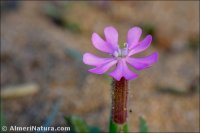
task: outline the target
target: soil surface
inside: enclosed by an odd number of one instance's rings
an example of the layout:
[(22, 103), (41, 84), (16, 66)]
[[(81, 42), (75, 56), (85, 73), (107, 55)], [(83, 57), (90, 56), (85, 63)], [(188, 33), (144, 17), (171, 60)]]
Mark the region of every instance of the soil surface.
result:
[(82, 64), (82, 55), (86, 52), (104, 56), (93, 47), (91, 41), (92, 32), (96, 32), (103, 36), (103, 28), (111, 24), (118, 29), (120, 37), (120, 41), (125, 40), (128, 29), (136, 25), (140, 26), (144, 29), (143, 34), (153, 34), (154, 39), (151, 47), (145, 52), (139, 55), (141, 57), (155, 51), (159, 51), (159, 61), (152, 68), (137, 72), (140, 77), (129, 82), (128, 122), (130, 127), (130, 132), (138, 132), (139, 117), (142, 116), (146, 119), (150, 132), (199, 132), (199, 69), (199, 1), (190, 1), (174, 2), (170, 1), (116, 2), (110, 1), (106, 2), (98, 1), (94, 2), (90, 1), (84, 2), (61, 2), (21, 1), (15, 3), (1, 2), (1, 86), (1, 90), (6, 89), (7, 86), (15, 86), (34, 82), (40, 86), (39, 92), (33, 95), (24, 96), (16, 98), (1, 99), (3, 113), (5, 117), (7, 125), (27, 126), (34, 125), (45, 125), (53, 110), (57, 107), (56, 117), (51, 121), (53, 126), (65, 126), (63, 116), (72, 115), (77, 115), (85, 119), (88, 124), (99, 126), (103, 132), (108, 132), (108, 123), (111, 105), (111, 78), (105, 75), (95, 75), (86, 71), (90, 67)]

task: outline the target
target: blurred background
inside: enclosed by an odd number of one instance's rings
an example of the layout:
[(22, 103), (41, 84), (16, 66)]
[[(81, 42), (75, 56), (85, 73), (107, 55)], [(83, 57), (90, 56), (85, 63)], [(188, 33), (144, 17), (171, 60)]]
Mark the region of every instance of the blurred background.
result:
[(88, 73), (87, 71), (90, 67), (82, 64), (82, 55), (86, 52), (90, 52), (94, 54), (103, 55), (93, 47), (91, 40), (91, 36), (94, 31), (103, 36), (103, 28), (111, 25), (117, 28), (120, 38), (120, 42), (124, 42), (128, 29), (134, 26), (140, 26), (143, 30), (143, 35), (153, 34), (153, 42), (151, 46), (143, 55), (147, 55), (154, 51), (159, 51), (159, 61), (152, 68), (138, 72), (140, 78), (130, 81), (129, 100), (129, 116), (128, 121), (131, 132), (138, 132), (139, 116), (143, 116), (146, 120), (151, 132), (199, 132), (199, 70), (199, 1), (128, 1), (124, 2), (116, 1), (88, 1), (84, 2), (54, 1), (1, 1), (1, 83), (1, 121), (7, 125), (28, 126), (33, 125), (66, 126), (63, 116), (76, 115), (80, 116), (90, 125), (96, 125), (100, 127), (102, 131), (107, 132), (111, 103), (111, 88), (110, 86), (111, 78), (105, 75), (101, 76)]

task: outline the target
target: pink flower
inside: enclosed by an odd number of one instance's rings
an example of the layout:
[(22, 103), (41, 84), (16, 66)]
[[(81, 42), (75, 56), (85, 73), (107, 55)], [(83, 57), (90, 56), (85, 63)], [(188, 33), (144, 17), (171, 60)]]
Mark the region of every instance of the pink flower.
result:
[(95, 68), (88, 70), (89, 72), (97, 74), (102, 74), (108, 71), (112, 66), (116, 66), (117, 67), (113, 71), (108, 74), (119, 81), (122, 77), (123, 77), (128, 80), (134, 79), (134, 78), (138, 77), (138, 75), (130, 70), (127, 64), (128, 64), (137, 70), (142, 70), (151, 66), (158, 61), (158, 54), (159, 53), (155, 52), (150, 55), (143, 58), (138, 58), (130, 57), (133, 55), (143, 51), (149, 47), (151, 43), (152, 39), (152, 35), (148, 35), (141, 41), (139, 40), (142, 33), (142, 32), (141, 28), (137, 27), (133, 27), (128, 31), (127, 40), (123, 48), (120, 48), (118, 44), (118, 34), (117, 30), (113, 27), (109, 26), (104, 29), (105, 39), (104, 41), (97, 33), (92, 33), (92, 42), (95, 48), (110, 55), (110, 57), (106, 58), (104, 58), (98, 57), (90, 53), (85, 53), (83, 56), (83, 61), (85, 64), (95, 66)]

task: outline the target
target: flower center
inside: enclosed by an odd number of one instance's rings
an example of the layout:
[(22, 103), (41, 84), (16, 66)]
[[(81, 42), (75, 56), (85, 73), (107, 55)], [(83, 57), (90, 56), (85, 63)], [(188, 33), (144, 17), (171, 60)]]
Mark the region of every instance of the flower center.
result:
[(122, 58), (127, 56), (129, 51), (128, 50), (128, 44), (126, 43), (124, 43), (122, 47), (117, 49), (113, 54), (114, 57), (118, 58)]

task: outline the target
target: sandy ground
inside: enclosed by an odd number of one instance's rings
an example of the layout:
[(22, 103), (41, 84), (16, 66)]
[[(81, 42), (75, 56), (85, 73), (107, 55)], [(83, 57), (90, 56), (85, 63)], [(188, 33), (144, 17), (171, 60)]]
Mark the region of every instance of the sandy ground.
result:
[[(129, 93), (129, 116), (128, 120), (131, 132), (138, 131), (139, 116), (144, 116), (149, 126), (149, 130), (153, 132), (199, 132), (199, 92), (195, 90), (194, 85), (199, 86), (199, 49), (190, 48), (190, 39), (198, 39), (199, 33), (199, 29), (198, 25), (199, 17), (198, 10), (199, 6), (198, 2), (173, 2), (169, 1), (163, 2), (95, 2), (67, 2), (67, 10), (64, 10), (64, 15), (62, 19), (71, 23), (75, 23), (80, 27), (81, 32), (75, 33), (69, 28), (63, 28), (57, 25), (46, 15), (45, 6), (49, 2), (32, 2), (21, 2), (18, 9), (5, 12), (2, 12), (1, 27), (1, 90), (6, 86), (35, 82), (40, 86), (40, 90), (36, 95), (10, 99), (2, 99), (2, 108), (8, 125), (17, 125), (21, 126), (34, 125), (43, 125), (57, 103), (59, 110), (56, 117), (53, 122), (54, 126), (65, 125), (63, 118), (64, 115), (78, 115), (85, 119), (91, 125), (98, 125), (103, 131), (107, 131), (107, 127), (111, 103), (110, 86), (111, 79), (106, 76), (93, 75), (87, 72), (88, 67), (82, 63), (81, 55), (86, 52), (91, 52), (95, 54), (104, 55), (94, 49), (90, 40), (92, 32), (96, 32), (102, 35), (104, 26), (113, 25), (119, 29), (120, 35), (124, 35), (119, 40), (125, 39), (126, 33), (130, 26), (149, 23), (155, 28), (155, 35), (154, 45), (150, 48), (143, 55), (151, 53), (153, 51), (159, 51), (159, 62), (150, 69), (138, 72), (140, 76), (129, 83), (130, 88)], [(59, 6), (61, 3), (53, 3)]]

